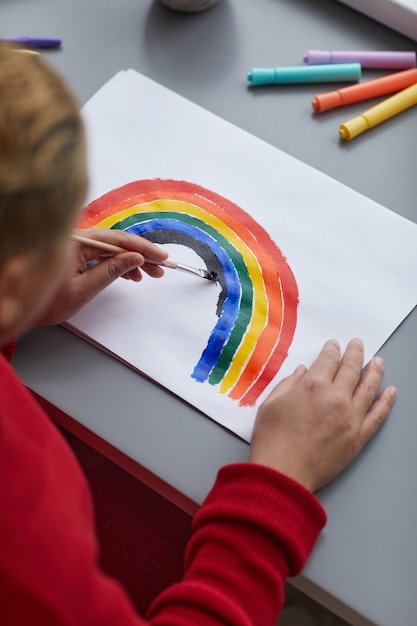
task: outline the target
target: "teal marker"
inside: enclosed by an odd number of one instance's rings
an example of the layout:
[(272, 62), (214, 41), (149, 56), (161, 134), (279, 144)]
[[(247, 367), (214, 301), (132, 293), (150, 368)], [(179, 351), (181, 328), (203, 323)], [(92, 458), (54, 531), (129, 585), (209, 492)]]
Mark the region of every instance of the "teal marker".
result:
[(358, 63), (341, 63), (335, 64), (308, 65), (272, 68), (253, 68), (248, 74), (247, 79), (254, 85), (281, 84), (313, 83), (324, 82), (358, 82), (361, 77), (361, 65)]

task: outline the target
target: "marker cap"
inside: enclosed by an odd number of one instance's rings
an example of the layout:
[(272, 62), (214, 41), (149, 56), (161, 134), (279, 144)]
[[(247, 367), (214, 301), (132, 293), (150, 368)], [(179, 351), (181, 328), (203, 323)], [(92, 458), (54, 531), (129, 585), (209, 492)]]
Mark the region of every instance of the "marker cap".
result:
[(338, 91), (333, 91), (329, 92), (315, 96), (312, 101), (312, 106), (316, 111), (321, 112), (340, 106), (344, 103)]
[(340, 137), (346, 140), (352, 139), (368, 129), (368, 125), (365, 118), (362, 116), (358, 116), (351, 119), (340, 125), (339, 129), (339, 133)]
[(361, 74), (361, 65), (358, 63), (346, 63), (344, 64), (310, 65), (270, 68), (254, 68), (248, 73), (247, 78), (254, 85), (279, 84), (314, 83), (315, 82), (356, 82), (360, 80)]

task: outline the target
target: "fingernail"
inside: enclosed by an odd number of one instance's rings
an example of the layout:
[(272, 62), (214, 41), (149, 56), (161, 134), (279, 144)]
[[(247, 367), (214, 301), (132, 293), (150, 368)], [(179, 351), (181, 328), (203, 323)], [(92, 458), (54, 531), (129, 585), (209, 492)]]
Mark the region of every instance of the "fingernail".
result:
[(391, 398), (391, 399), (395, 399), (397, 395), (397, 388), (395, 387), (389, 387), (387, 390)]
[(336, 346), (338, 348), (340, 348), (340, 345), (338, 340), (336, 339), (331, 339), (326, 342), (328, 344), (332, 344)]
[(384, 369), (384, 360), (380, 357), (377, 356), (372, 359), (373, 364), (378, 367), (382, 370)]
[(364, 349), (364, 343), (362, 339), (360, 338), (355, 338), (351, 340), (351, 343), (362, 349)]

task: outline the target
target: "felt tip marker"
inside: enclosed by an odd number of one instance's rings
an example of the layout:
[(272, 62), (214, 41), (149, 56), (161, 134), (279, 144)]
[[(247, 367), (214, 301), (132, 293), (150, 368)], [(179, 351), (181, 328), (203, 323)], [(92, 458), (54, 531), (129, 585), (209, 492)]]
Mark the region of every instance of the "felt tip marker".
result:
[(346, 140), (350, 140), (367, 130), (411, 107), (417, 104), (417, 83), (403, 90), (364, 112), (360, 115), (347, 121), (340, 125), (339, 130), (340, 137)]
[(316, 82), (356, 82), (360, 80), (361, 74), (361, 65), (358, 63), (347, 63), (345, 64), (311, 65), (269, 68), (254, 68), (248, 73), (247, 78), (253, 85), (282, 84), (315, 83)]
[(379, 78), (353, 85), (334, 91), (326, 92), (315, 96), (312, 102), (312, 106), (316, 111), (321, 112), (335, 108), (379, 96), (400, 91), (417, 82), (417, 68), (416, 68), (390, 74)]
[(388, 51), (332, 51), (310, 50), (303, 57), (304, 62), (308, 64), (333, 64), (357, 62), (361, 64), (362, 68), (389, 69), (406, 69), (416, 67), (416, 52), (412, 51), (398, 51), (394, 52)]
[(5, 42), (12, 43), (31, 48), (42, 49), (52, 48), (56, 48), (60, 47), (62, 43), (62, 39), (50, 38), (26, 37), (19, 37), (11, 39), (0, 39), (0, 41)]

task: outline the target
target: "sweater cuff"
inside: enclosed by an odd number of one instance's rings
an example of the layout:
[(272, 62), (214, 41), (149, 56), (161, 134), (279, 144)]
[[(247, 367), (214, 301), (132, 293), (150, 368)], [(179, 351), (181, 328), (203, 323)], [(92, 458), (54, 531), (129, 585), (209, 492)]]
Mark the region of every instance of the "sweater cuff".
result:
[(297, 575), (303, 567), (313, 548), (319, 534), (326, 522), (326, 513), (317, 498), (303, 486), (289, 477), (268, 467), (249, 463), (238, 463), (221, 468), (215, 484), (195, 518), (194, 525), (195, 530), (212, 520), (212, 516), (233, 522), (233, 519), (240, 519), (263, 534), (268, 534), (272, 540), (279, 542), (288, 554), (290, 575)]

